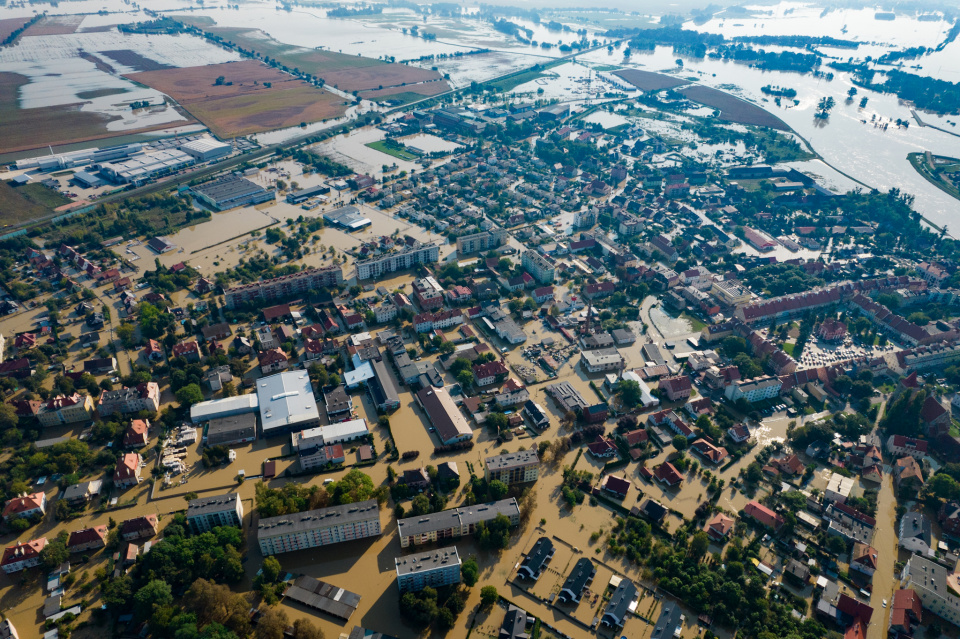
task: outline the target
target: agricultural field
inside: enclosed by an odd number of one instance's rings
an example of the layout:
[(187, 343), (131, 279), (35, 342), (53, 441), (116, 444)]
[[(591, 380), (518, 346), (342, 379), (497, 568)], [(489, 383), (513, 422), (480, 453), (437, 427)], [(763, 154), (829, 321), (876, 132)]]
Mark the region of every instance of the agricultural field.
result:
[(28, 18), (11, 18), (9, 19), (4, 19), (0, 20), (0, 42), (2, 42), (18, 29), (24, 26), (28, 20)]
[(612, 74), (635, 86), (640, 90), (646, 92), (656, 92), (666, 89), (670, 89), (689, 84), (687, 80), (662, 74), (634, 69), (623, 69)]
[(224, 139), (343, 116), (348, 104), (340, 97), (312, 86), (257, 61), (248, 60), (214, 65), (143, 72), (124, 76), (129, 79), (148, 86), (170, 96), (218, 136)]
[(57, 35), (65, 35), (75, 33), (85, 17), (81, 15), (61, 15), (59, 16), (49, 16), (45, 17), (30, 27), (24, 32), (23, 37), (27, 37)]
[(276, 61), (285, 66), (323, 79), (326, 84), (343, 91), (380, 91), (392, 88), (399, 88), (401, 92), (411, 92), (428, 97), (449, 89), (447, 83), (438, 72), (418, 67), (386, 62), (372, 58), (348, 55), (330, 51), (312, 49), (282, 44), (260, 31), (240, 28), (210, 27), (208, 22), (176, 17), (187, 24), (191, 24), (249, 51), (253, 51)]
[(0, 227), (24, 223), (45, 216), (50, 215), (55, 208), (66, 204), (70, 201), (58, 193), (38, 183), (33, 183), (18, 187), (14, 187), (8, 182), (0, 180)]
[(678, 89), (684, 96), (693, 101), (721, 111), (718, 119), (725, 121), (748, 125), (762, 126), (782, 130), (789, 130), (788, 126), (779, 118), (762, 108), (722, 91), (708, 87), (699, 85)]
[(394, 100), (406, 103), (437, 95), (450, 90), (450, 88), (445, 81), (430, 81), (406, 86), (387, 88), (380, 90), (361, 91), (360, 96), (364, 98), (373, 100), (386, 99)]
[(106, 126), (110, 119), (100, 114), (80, 111), (81, 103), (24, 109), (20, 108), (18, 97), (19, 88), (30, 81), (25, 76), (13, 73), (0, 73), (0, 151), (5, 153), (41, 147), (51, 144), (56, 145), (92, 140), (115, 136), (116, 132), (108, 131)]
[(167, 69), (176, 68), (171, 65), (156, 61), (146, 57), (134, 51), (128, 50), (112, 50), (99, 52), (120, 64), (132, 68), (139, 72), (163, 70)]

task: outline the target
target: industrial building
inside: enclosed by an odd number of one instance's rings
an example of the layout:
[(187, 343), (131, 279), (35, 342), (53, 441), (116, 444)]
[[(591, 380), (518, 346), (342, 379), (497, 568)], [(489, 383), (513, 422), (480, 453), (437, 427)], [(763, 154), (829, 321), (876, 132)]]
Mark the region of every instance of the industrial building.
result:
[(257, 430), (256, 413), (252, 411), (239, 414), (211, 419), (207, 427), (206, 442), (207, 446), (229, 445), (252, 442), (256, 440)]
[(194, 158), (180, 150), (166, 150), (144, 154), (114, 163), (106, 163), (101, 166), (100, 175), (114, 183), (124, 184), (128, 183), (141, 184), (151, 179), (172, 173), (194, 163)]
[(325, 222), (348, 231), (354, 231), (363, 228), (372, 224), (371, 220), (362, 216), (358, 207), (350, 205), (335, 209), (323, 215)]
[(367, 363), (371, 365), (374, 373), (373, 377), (367, 381), (368, 390), (375, 405), (381, 410), (388, 411), (400, 407), (399, 391), (395, 382), (386, 364), (382, 361), (373, 360)]
[(410, 592), (416, 592), (428, 587), (436, 588), (460, 583), (461, 577), (461, 561), (456, 546), (395, 558), (395, 564), (398, 588), (401, 593)]
[(427, 415), (443, 445), (448, 445), (472, 439), (473, 433), (466, 419), (446, 389), (436, 388), (431, 385), (416, 392), (416, 398), (418, 403)]
[(372, 499), (361, 502), (336, 506), (293, 514), (261, 519), (259, 523), (257, 537), (261, 552), (264, 556), (328, 545), (368, 537), (379, 536), (382, 532), (380, 519), (379, 506), (376, 500)]
[(500, 501), (447, 510), (421, 516), (416, 516), (398, 520), (397, 524), (402, 548), (473, 534), (478, 523), (491, 521), (501, 514), (507, 517), (513, 525), (518, 525), (520, 520), (520, 511), (515, 497)]
[(192, 406), (190, 410), (191, 420), (194, 424), (198, 424), (216, 419), (257, 412), (259, 408), (259, 397), (255, 394), (249, 394), (232, 397), (201, 402)]
[(328, 186), (322, 184), (290, 192), (286, 196), (286, 202), (292, 204), (299, 204), (313, 197), (330, 194), (331, 188)]
[(256, 380), (261, 422), (261, 430), (264, 437), (310, 428), (319, 424), (320, 419), (318, 408), (308, 374), (305, 370), (283, 372)]
[(37, 168), (43, 171), (57, 171), (97, 163), (101, 163), (124, 158), (141, 153), (143, 146), (139, 142), (102, 149), (93, 148), (52, 155), (40, 156), (18, 160), (15, 167), (19, 170)]
[(211, 137), (204, 136), (180, 145), (179, 149), (193, 157), (199, 162), (206, 162), (228, 156), (232, 153), (233, 149), (231, 145), (218, 141)]
[(360, 595), (307, 576), (299, 576), (286, 591), (284, 596), (306, 606), (347, 621), (358, 608), (361, 597)]
[(237, 493), (227, 493), (229, 494), (203, 497), (189, 501), (186, 515), (188, 523), (192, 531), (196, 534), (208, 531), (219, 526), (231, 526), (242, 527), (244, 513), (241, 500)]
[(269, 191), (254, 183), (237, 175), (229, 175), (219, 179), (191, 188), (190, 191), (195, 198), (207, 206), (218, 211), (261, 203), (275, 200), (275, 192)]

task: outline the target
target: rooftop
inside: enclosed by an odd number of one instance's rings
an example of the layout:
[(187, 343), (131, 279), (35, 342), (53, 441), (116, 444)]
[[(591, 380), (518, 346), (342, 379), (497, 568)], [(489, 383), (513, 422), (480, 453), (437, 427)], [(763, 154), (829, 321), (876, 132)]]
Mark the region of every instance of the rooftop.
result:
[(460, 566), (461, 562), (456, 546), (452, 546), (396, 558), (395, 563), (396, 571), (398, 576), (427, 571), (445, 566), (454, 565)]
[(313, 389), (306, 371), (292, 371), (261, 378), (257, 382), (262, 429), (265, 436), (272, 431), (305, 422), (319, 420), (319, 412), (314, 396)]

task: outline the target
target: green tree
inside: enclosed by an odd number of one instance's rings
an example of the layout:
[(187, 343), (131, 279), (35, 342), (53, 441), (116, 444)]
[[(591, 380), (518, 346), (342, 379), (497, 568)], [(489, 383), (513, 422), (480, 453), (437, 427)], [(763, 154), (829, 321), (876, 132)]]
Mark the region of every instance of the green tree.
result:
[(498, 432), (508, 429), (508, 419), (504, 413), (492, 412), (487, 415), (486, 423)]
[(0, 403), (0, 432), (9, 430), (17, 427), (19, 420), (15, 410), (12, 405), (5, 403)]
[(262, 563), (262, 578), (265, 583), (274, 583), (278, 580), (281, 570), (281, 566), (278, 560), (272, 556), (267, 556)]
[(52, 570), (69, 560), (69, 553), (66, 547), (66, 536), (65, 534), (46, 544), (46, 545), (40, 552), (39, 558), (42, 566), (46, 571)]
[(134, 608), (134, 613), (137, 618), (143, 620), (149, 619), (157, 608), (171, 604), (173, 601), (171, 586), (161, 579), (153, 579), (146, 584), (137, 591), (133, 598)]
[(628, 408), (632, 408), (638, 405), (641, 400), (641, 390), (638, 382), (633, 380), (623, 380), (618, 384), (617, 391), (623, 405)]
[(674, 436), (672, 443), (675, 449), (679, 451), (684, 451), (688, 448), (689, 442), (686, 436), (679, 434)]
[(705, 531), (701, 530), (696, 533), (693, 536), (690, 543), (690, 552), (691, 556), (698, 560), (702, 559), (708, 549), (710, 541), (708, 536)]
[(347, 473), (341, 480), (328, 486), (327, 490), (336, 504), (345, 504), (354, 503), (371, 499), (374, 495), (375, 487), (371, 478), (358, 469), (354, 468)]
[(421, 516), (430, 513), (430, 500), (428, 496), (424, 494), (418, 494), (413, 499), (411, 505), (411, 514), (414, 516)]
[(506, 484), (499, 480), (492, 480), (488, 485), (488, 493), (491, 499), (495, 501), (498, 501), (505, 498), (510, 488)]
[(204, 400), (203, 394), (198, 384), (194, 383), (191, 383), (177, 390), (175, 395), (181, 407), (187, 408)]
[(463, 370), (456, 374), (457, 381), (463, 389), (469, 389), (472, 385), (474, 381), (474, 376), (472, 370)]
[(477, 583), (479, 576), (479, 567), (475, 556), (471, 556), (461, 564), (461, 574), (463, 583), (469, 587), (473, 587)]
[(492, 585), (482, 587), (481, 592), (481, 606), (485, 608), (490, 608), (497, 602), (499, 595), (496, 587)]

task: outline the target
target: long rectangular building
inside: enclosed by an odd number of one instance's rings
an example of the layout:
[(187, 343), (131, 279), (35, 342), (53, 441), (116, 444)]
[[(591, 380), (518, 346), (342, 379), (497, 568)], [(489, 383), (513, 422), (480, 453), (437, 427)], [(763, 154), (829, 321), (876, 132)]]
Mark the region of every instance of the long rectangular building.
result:
[(416, 397), (418, 402), (428, 417), (443, 445), (448, 445), (472, 439), (473, 433), (466, 419), (446, 389), (437, 388), (430, 385), (417, 392)]
[(426, 243), (408, 247), (400, 251), (381, 256), (377, 256), (356, 262), (357, 280), (369, 279), (422, 264), (436, 263), (439, 259), (439, 246), (433, 243)]
[(293, 583), (284, 596), (305, 605), (346, 621), (350, 618), (359, 606), (361, 595), (351, 592), (328, 583), (308, 576), (300, 576)]
[(473, 534), (478, 523), (491, 521), (501, 514), (505, 515), (513, 525), (520, 525), (520, 511), (515, 497), (500, 501), (447, 510), (422, 516), (402, 519), (397, 522), (401, 548)]
[(395, 563), (398, 587), (401, 593), (422, 590), (427, 586), (435, 588), (460, 583), (461, 573), (461, 561), (456, 547), (434, 550), (396, 558)]
[(376, 500), (371, 499), (363, 502), (336, 506), (293, 514), (261, 519), (259, 523), (257, 537), (261, 552), (265, 556), (328, 545), (363, 538), (378, 536), (382, 533), (379, 506)]
[(228, 309), (255, 302), (269, 301), (326, 287), (338, 286), (344, 283), (341, 266), (335, 265), (330, 265), (319, 268), (307, 269), (287, 275), (230, 288), (225, 291), (225, 304)]
[(191, 188), (191, 194), (209, 207), (219, 211), (237, 207), (261, 203), (275, 199), (275, 191), (269, 191), (250, 181), (236, 175), (229, 175), (219, 179)]

